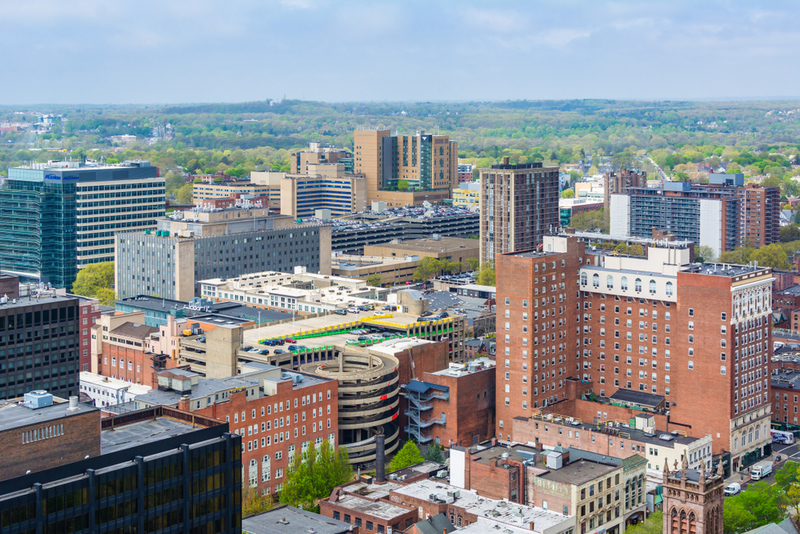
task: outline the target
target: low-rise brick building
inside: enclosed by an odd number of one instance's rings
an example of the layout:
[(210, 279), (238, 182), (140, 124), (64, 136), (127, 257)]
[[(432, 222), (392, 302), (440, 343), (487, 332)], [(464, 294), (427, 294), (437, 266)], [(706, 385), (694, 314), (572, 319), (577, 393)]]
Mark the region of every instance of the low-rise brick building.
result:
[(175, 369), (157, 374), (158, 389), (136, 397), (134, 404), (136, 409), (160, 405), (174, 407), (227, 422), (233, 433), (241, 436), (242, 454), (243, 484), (260, 490), (262, 494), (277, 493), (281, 489), (287, 471), (295, 454), (302, 454), (312, 441), (318, 447), (327, 439), (333, 447), (338, 447), (338, 383), (334, 380), (259, 363), (242, 365), (242, 373), (234, 377), (222, 379), (208, 379), (190, 371)]
[(773, 405), (772, 414), (772, 420), (776, 422), (798, 425), (800, 405), (798, 401), (800, 393), (800, 370), (786, 368), (781, 369), (776, 369), (770, 377), (771, 384), (770, 393)]
[(413, 437), (418, 443), (434, 442), (448, 448), (454, 445), (467, 446), (481, 442), (492, 437), (494, 429), (495, 381), (495, 362), (485, 357), (465, 364), (451, 363), (449, 367), (440, 371), (423, 373), (419, 380), (412, 380), (403, 389), (403, 412), (406, 418), (404, 427), (406, 435)]

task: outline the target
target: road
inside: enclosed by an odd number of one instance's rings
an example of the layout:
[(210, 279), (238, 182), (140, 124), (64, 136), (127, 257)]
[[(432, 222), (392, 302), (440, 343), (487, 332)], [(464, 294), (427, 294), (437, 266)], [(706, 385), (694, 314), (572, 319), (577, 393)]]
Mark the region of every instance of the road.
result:
[[(773, 471), (768, 477), (761, 479), (771, 485), (775, 483), (774, 476), (777, 470), (778, 470), (784, 465), (788, 458), (790, 458), (796, 461), (800, 461), (800, 454), (798, 451), (798, 443), (797, 440), (794, 444), (786, 446), (778, 444), (773, 444), (773, 460), (779, 455), (781, 456), (781, 461), (777, 463), (773, 467)], [(742, 484), (742, 490), (746, 490), (747, 484)], [(730, 481), (734, 482), (737, 480), (732, 478)]]

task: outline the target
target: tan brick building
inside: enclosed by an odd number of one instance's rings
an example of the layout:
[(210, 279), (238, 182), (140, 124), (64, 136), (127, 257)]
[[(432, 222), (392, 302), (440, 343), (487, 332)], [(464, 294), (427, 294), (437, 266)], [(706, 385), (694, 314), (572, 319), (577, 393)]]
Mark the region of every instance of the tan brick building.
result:
[(647, 173), (643, 171), (641, 173), (628, 169), (620, 169), (618, 173), (610, 172), (604, 175), (605, 182), (603, 203), (605, 211), (609, 211), (609, 201), (611, 193), (622, 193), (628, 187), (647, 187)]
[[(434, 135), (421, 132), (414, 135), (391, 135), (390, 130), (357, 130), (354, 134), (354, 172), (365, 175), (367, 182), (368, 201), (385, 201), (389, 207), (422, 204), (425, 200), (432, 203), (451, 198), (452, 192), (458, 185), (458, 144), (447, 136)], [(408, 183), (408, 191), (395, 190), (401, 180)]]

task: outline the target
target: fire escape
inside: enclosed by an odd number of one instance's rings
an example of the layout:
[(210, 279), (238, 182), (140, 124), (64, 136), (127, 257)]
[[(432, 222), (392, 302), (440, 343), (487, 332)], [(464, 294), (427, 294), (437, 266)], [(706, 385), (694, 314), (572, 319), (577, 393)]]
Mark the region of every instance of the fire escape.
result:
[(404, 389), (404, 393), (407, 400), (408, 408), (404, 413), (407, 418), (407, 425), (405, 429), (407, 435), (412, 436), (418, 443), (423, 444), (429, 442), (433, 439), (429, 434), (428, 429), (434, 425), (446, 425), (446, 414), (442, 411), (437, 418), (433, 413), (434, 399), (449, 401), (449, 387), (416, 380), (412, 380)]

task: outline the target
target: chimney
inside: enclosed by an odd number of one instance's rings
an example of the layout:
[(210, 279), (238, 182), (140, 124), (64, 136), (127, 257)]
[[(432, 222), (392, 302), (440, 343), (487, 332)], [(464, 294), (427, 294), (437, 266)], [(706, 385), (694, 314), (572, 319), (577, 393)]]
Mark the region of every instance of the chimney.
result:
[(188, 395), (183, 395), (180, 400), (178, 405), (178, 409), (182, 411), (191, 411), (190, 408), (190, 396)]
[(79, 397), (77, 396), (70, 396), (69, 399), (69, 406), (68, 411), (72, 412), (73, 411), (77, 411), (78, 409), (78, 401)]
[(493, 447), (497, 445), (497, 438), (492, 438), (491, 441), (491, 446)]
[(504, 165), (508, 165), (509, 163), (509, 158), (508, 156), (504, 156), (502, 160), (502, 161)]
[(374, 482), (377, 484), (385, 484), (385, 434), (380, 434), (376, 436), (376, 474)]

